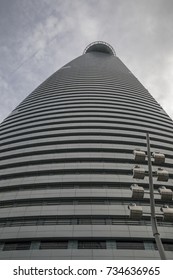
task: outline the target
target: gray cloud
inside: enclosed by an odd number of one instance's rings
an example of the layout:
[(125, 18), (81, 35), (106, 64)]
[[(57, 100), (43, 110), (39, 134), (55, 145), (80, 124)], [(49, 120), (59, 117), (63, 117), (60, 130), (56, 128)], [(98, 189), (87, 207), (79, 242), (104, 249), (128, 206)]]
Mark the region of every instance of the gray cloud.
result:
[(0, 108), (0, 118), (1, 120), (9, 114), (19, 102), (23, 100), (30, 92), (50, 75), (64, 64), (81, 54), (88, 43), (97, 40), (104, 40), (111, 44), (115, 49), (120, 58), (143, 84), (164, 108), (171, 117), (173, 117), (173, 109), (171, 105), (173, 88), (172, 82), (173, 78), (173, 23), (172, 19), (173, 13), (173, 0), (167, 0), (85, 0), (36, 0), (0, 0), (0, 36), (1, 40), (0, 45), (0, 95), (1, 99)]

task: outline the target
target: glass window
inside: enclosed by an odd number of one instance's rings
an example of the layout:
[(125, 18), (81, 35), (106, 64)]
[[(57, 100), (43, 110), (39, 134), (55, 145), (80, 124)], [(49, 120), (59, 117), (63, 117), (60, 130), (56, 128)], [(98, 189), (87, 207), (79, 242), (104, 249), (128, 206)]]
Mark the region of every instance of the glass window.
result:
[(22, 242), (16, 243), (18, 242), (13, 243), (12, 242), (8, 243), (5, 243), (3, 250), (4, 251), (20, 250), (29, 250), (30, 248), (31, 242)]
[(116, 244), (117, 245), (117, 249), (125, 249), (140, 250), (144, 250), (144, 243), (139, 241), (140, 242), (135, 242), (121, 241), (117, 241)]
[(78, 241), (78, 249), (106, 249), (106, 241), (99, 241), (101, 240), (97, 241), (93, 241), (87, 240), (88, 241), (83, 240), (85, 241)]
[(64, 240), (60, 241), (41, 241), (40, 246), (39, 250), (40, 249), (45, 249), (43, 250), (48, 249), (67, 249), (68, 245), (68, 241), (63, 241)]
[(171, 244), (167, 243), (165, 244), (163, 244), (165, 251), (173, 251), (173, 244), (169, 243)]

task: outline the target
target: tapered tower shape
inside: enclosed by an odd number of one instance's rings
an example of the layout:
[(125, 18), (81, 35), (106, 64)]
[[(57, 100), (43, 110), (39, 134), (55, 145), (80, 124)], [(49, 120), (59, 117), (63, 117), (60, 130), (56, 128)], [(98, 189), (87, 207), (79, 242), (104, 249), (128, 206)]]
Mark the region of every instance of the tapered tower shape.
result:
[[(136, 148), (147, 152), (146, 141), (146, 132), (150, 133), (151, 152), (165, 153), (166, 159), (164, 164), (153, 163), (153, 172), (160, 167), (169, 170), (169, 180), (163, 185), (169, 188), (173, 188), (172, 174), (173, 160), (173, 122), (161, 107), (116, 55), (112, 47), (102, 42), (96, 42), (87, 47), (84, 54), (64, 66), (45, 81), (24, 100), (2, 123), (0, 127), (0, 238), (0, 259), (159, 259), (159, 255), (153, 238), (150, 219), (150, 202), (148, 193), (142, 198), (132, 198), (131, 185), (136, 184), (143, 187), (145, 191), (149, 190), (148, 175), (142, 180), (133, 178), (133, 168), (135, 164), (133, 152)], [(164, 248), (168, 259), (173, 259), (173, 221), (164, 221), (160, 214), (158, 220), (158, 228), (160, 232)], [(144, 213), (140, 220), (133, 220), (129, 215), (128, 206), (131, 202), (143, 208)], [(165, 202), (161, 201), (157, 190), (164, 183), (154, 178), (154, 186), (156, 194), (156, 212), (160, 213), (160, 208)], [(141, 162), (140, 166), (148, 171), (147, 162)], [(168, 207), (173, 207), (171, 200)]]

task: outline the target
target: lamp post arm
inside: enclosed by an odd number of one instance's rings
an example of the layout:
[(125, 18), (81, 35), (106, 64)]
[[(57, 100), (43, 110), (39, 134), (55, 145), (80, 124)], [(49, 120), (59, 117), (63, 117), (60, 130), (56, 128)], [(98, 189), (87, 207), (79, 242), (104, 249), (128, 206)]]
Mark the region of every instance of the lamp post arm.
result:
[(149, 183), (150, 199), (151, 217), (152, 230), (157, 246), (160, 256), (160, 258), (165, 260), (166, 258), (165, 252), (163, 246), (157, 226), (157, 220), (155, 212), (155, 208), (154, 191), (153, 183), (152, 168), (151, 157), (150, 146), (150, 142), (149, 133), (146, 134), (147, 146), (148, 166), (149, 176)]

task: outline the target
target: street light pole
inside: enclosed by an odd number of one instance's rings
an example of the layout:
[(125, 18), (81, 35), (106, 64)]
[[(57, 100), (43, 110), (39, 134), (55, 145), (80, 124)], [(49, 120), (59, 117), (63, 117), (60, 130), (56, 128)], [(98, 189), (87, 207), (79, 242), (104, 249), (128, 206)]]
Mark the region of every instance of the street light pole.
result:
[(147, 146), (148, 163), (149, 179), (149, 184), (150, 198), (151, 216), (151, 220), (153, 236), (154, 236), (157, 246), (160, 256), (161, 259), (166, 260), (166, 257), (162, 242), (160, 236), (159, 232), (158, 232), (156, 215), (155, 212), (155, 208), (154, 191), (153, 183), (152, 168), (151, 157), (150, 146), (150, 142), (149, 133), (146, 134)]

